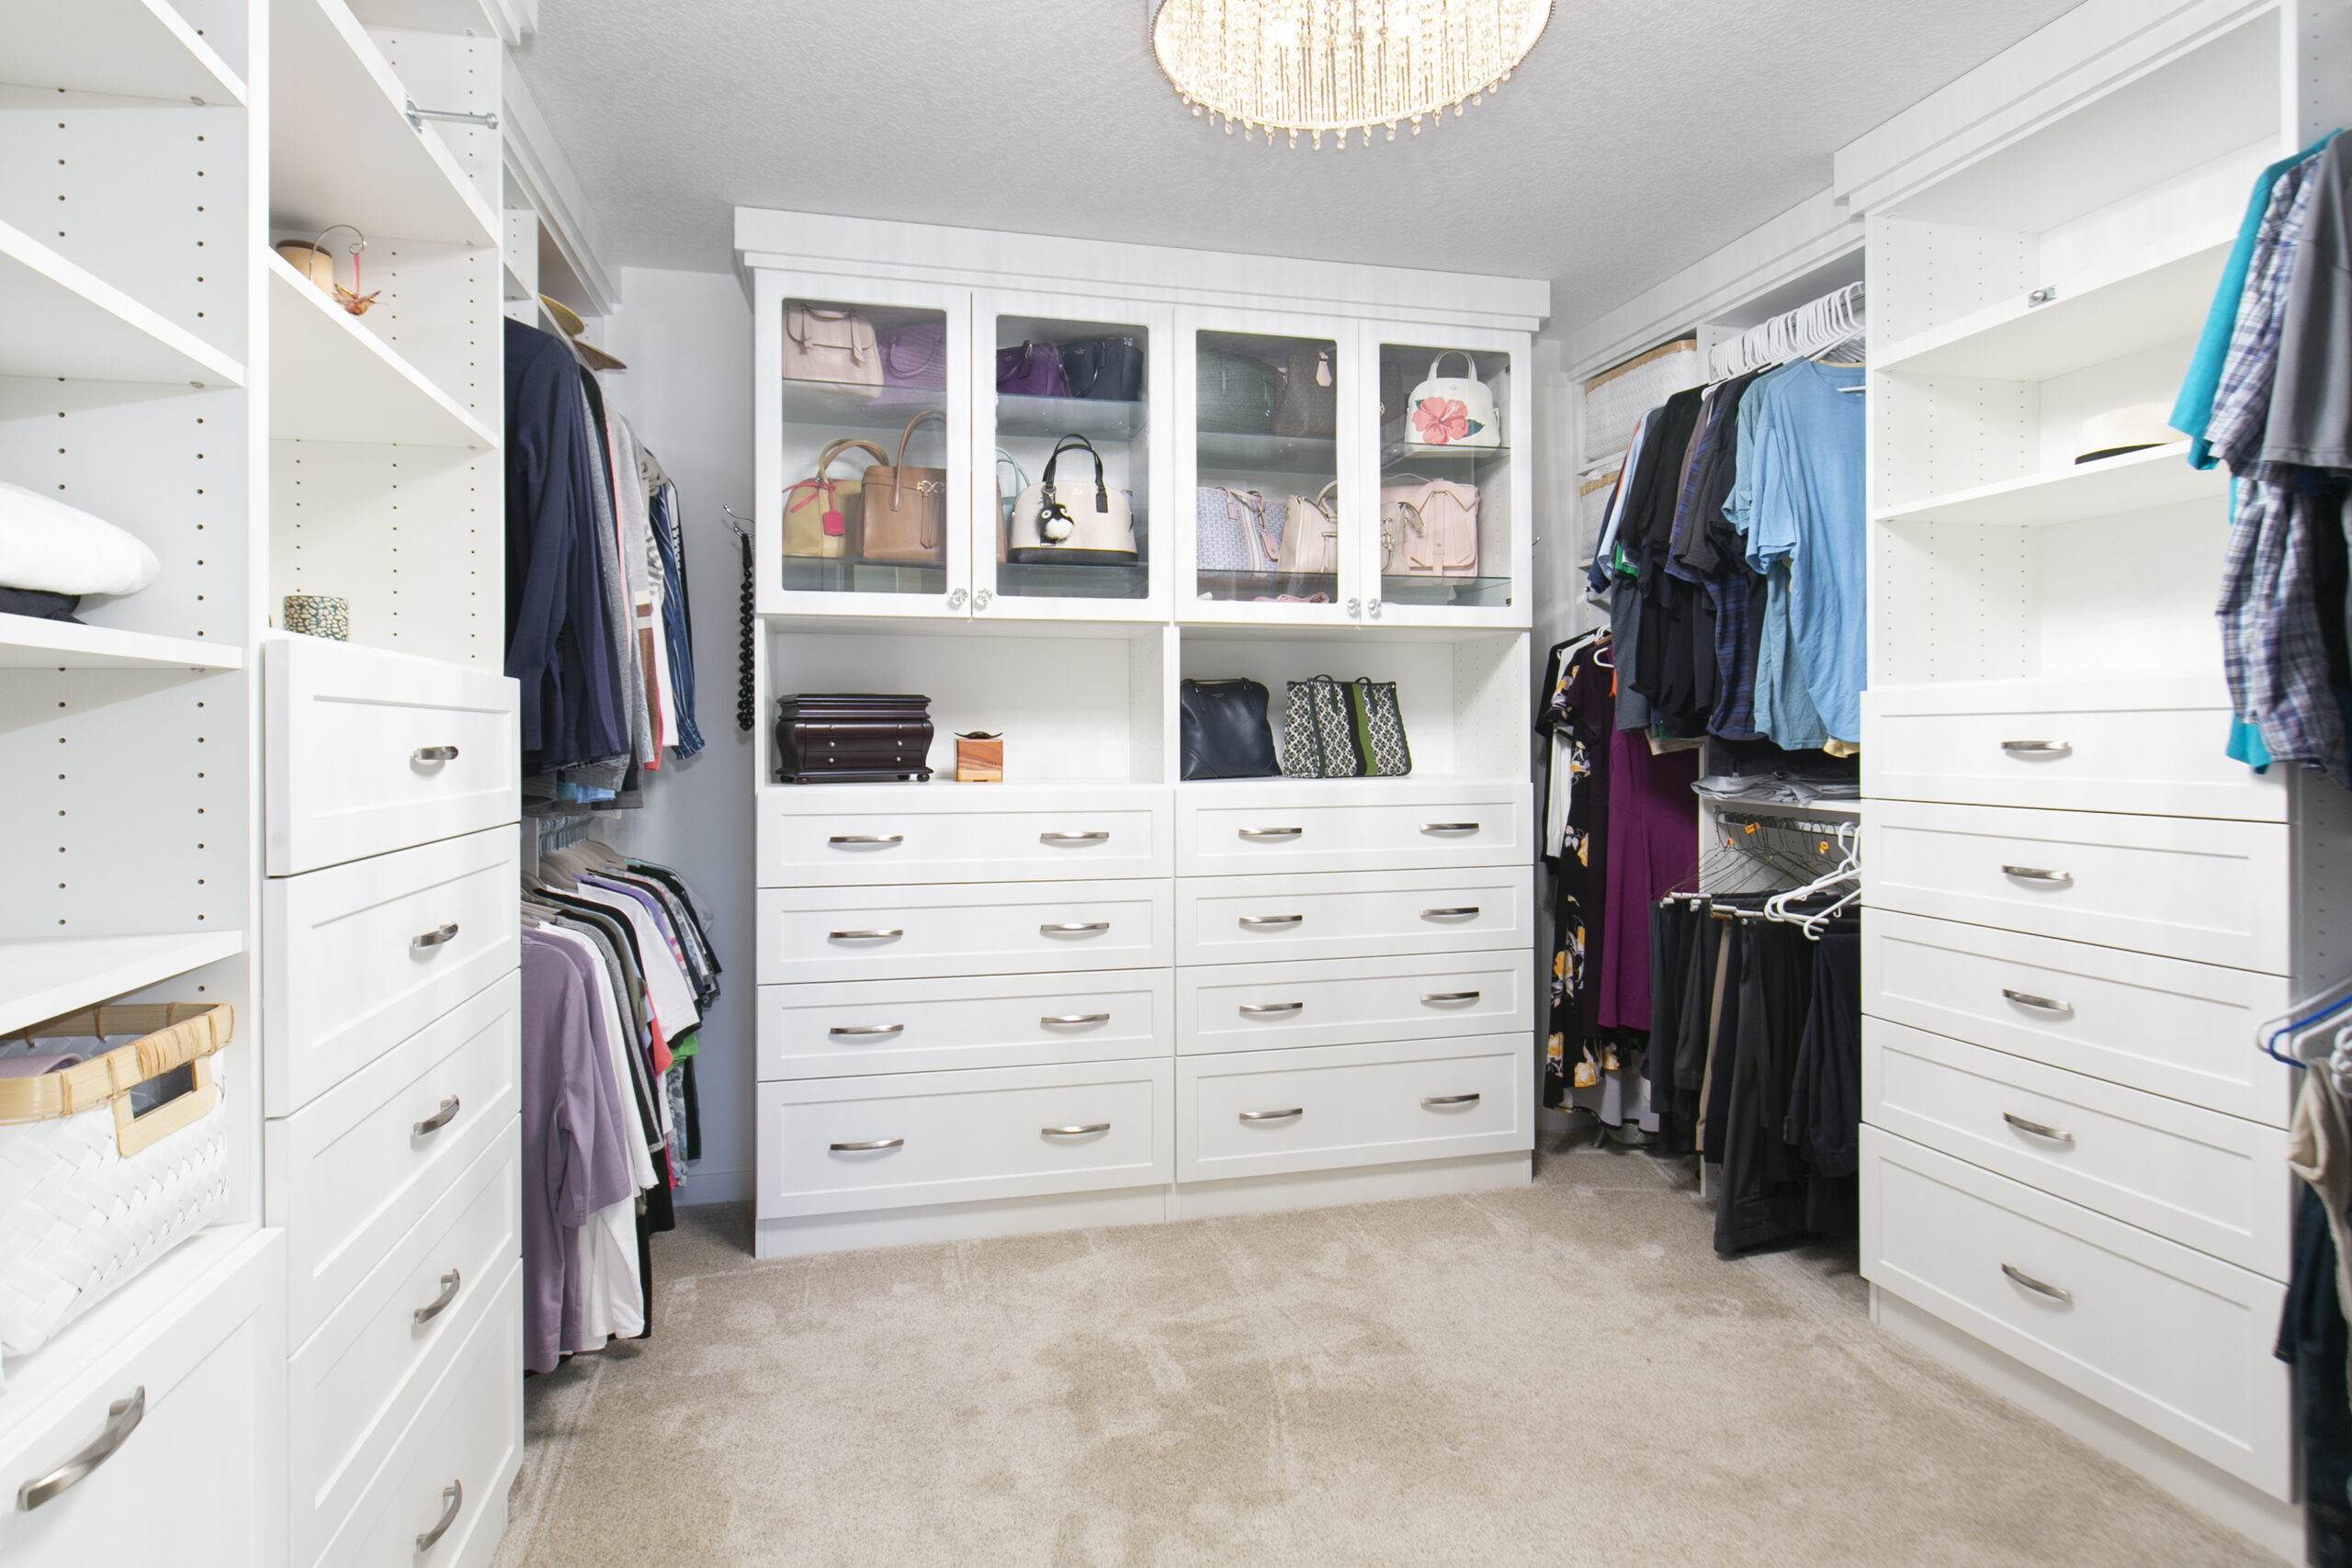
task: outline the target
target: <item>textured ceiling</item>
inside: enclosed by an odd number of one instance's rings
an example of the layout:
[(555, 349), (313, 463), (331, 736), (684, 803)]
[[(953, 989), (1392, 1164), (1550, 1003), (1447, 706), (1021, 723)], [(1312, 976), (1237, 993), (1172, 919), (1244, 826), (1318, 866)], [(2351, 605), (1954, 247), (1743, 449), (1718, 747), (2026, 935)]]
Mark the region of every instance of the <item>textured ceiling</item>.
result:
[(1555, 326), (1580, 324), (1827, 185), (1833, 151), (2070, 8), (2063, 0), (1560, 0), (1548, 33), (1507, 91), (1435, 131), (1335, 154), (1244, 142), (1186, 115), (1148, 56), (1142, 0), (540, 0), (540, 31), (519, 53), (522, 71), (589, 193), (615, 264), (703, 270), (729, 266), (733, 205), (1552, 278)]

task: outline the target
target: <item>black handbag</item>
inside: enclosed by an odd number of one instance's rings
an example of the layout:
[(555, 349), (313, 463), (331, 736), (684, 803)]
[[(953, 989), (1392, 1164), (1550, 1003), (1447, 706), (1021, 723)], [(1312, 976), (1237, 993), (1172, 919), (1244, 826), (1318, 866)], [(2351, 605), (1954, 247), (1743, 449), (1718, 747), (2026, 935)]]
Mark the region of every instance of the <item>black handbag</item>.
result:
[(1278, 369), (1279, 385), (1272, 417), (1272, 434), (1285, 437), (1321, 438), (1336, 434), (1336, 372), (1332, 349), (1298, 349), (1288, 354)]
[(1262, 684), (1247, 679), (1200, 681), (1186, 678), (1180, 682), (1181, 779), (1272, 777), (1279, 773), (1268, 716), (1268, 692)]
[(1142, 399), (1146, 360), (1144, 346), (1133, 336), (1118, 335), (1070, 342), (1060, 346), (1064, 373), (1073, 397), (1091, 400), (1133, 401)]
[(1252, 434), (1272, 434), (1277, 378), (1273, 367), (1253, 357), (1204, 347), (1199, 354), (1197, 367), (1196, 409), (1198, 429), (1205, 432)]

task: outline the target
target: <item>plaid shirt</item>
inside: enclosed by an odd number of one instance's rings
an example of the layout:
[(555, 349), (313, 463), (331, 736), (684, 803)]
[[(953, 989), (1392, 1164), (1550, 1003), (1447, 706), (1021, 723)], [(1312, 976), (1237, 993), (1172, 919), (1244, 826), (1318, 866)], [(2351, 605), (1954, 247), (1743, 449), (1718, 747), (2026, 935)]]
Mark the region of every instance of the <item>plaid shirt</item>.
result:
[(2274, 382), (2290, 278), (2313, 189), (2311, 160), (2284, 171), (2274, 186), (2259, 229), (2206, 435), (2214, 452), (2238, 474), (2246, 473), (2261, 449)]

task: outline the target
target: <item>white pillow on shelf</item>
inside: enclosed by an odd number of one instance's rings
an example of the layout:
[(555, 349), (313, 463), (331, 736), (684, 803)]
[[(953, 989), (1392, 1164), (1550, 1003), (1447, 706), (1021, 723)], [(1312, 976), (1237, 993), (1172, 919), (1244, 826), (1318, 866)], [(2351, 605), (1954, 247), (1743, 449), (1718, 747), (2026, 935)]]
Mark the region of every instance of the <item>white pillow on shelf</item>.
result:
[(161, 561), (144, 542), (122, 529), (48, 495), (0, 480), (0, 587), (75, 595), (135, 593), (152, 584), (162, 572)]

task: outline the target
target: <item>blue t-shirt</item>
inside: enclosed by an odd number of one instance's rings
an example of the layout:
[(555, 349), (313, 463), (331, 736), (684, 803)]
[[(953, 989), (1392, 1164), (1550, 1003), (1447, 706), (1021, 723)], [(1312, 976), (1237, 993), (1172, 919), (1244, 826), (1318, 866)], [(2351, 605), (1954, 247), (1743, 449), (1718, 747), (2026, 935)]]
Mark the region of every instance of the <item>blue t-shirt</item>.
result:
[(1866, 415), (1863, 397), (1837, 389), (1862, 384), (1864, 371), (1799, 359), (1753, 383), (1740, 408), (1740, 469), (1736, 493), (1751, 568), (1767, 574), (1775, 561), (1787, 561), (1789, 635), (1813, 705), (1830, 738), (1860, 741), (1859, 698), (1866, 678)]

